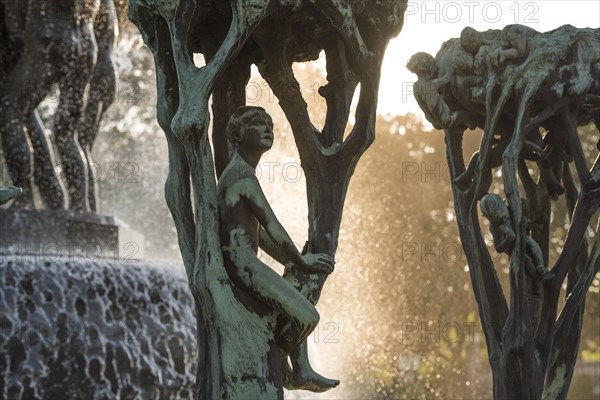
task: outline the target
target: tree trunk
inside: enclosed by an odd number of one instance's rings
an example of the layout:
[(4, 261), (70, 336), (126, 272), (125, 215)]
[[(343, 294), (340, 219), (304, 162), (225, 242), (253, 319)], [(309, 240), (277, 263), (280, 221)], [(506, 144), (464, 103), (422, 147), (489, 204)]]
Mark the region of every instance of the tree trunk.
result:
[[(597, 212), (597, 205), (592, 205), (589, 195), (589, 189), (583, 185), (578, 191), (569, 172), (565, 172), (565, 183), (568, 208), (572, 223), (568, 233), (565, 248), (552, 270), (557, 277), (538, 283), (525, 274), (524, 265), (514, 265), (523, 261), (524, 243), (517, 241), (515, 247), (520, 246), (520, 251), (516, 257), (513, 249), (510, 278), (511, 296), (510, 308), (507, 304), (489, 253), (486, 247), (480, 228), (476, 207), (471, 208), (473, 201), (473, 190), (460, 190), (454, 180), (465, 171), (462, 150), (463, 128), (446, 130), (447, 159), (451, 175), (455, 209), (462, 245), (467, 258), (473, 287), (485, 336), (493, 378), (493, 393), (495, 399), (547, 399), (566, 398), (577, 357), (585, 300), (585, 294), (600, 266), (600, 240), (596, 240), (589, 258), (587, 240), (583, 234), (593, 213)], [(567, 300), (558, 318), (556, 309), (563, 275), (559, 274), (568, 274)], [(522, 169), (520, 175), (529, 199), (540, 195), (535, 184), (525, 176)], [(544, 249), (549, 233), (546, 220), (534, 235)], [(546, 198), (529, 206), (538, 208), (530, 212), (537, 215), (550, 208)], [(600, 156), (589, 173), (598, 172)], [(526, 236), (525, 225), (521, 223), (522, 236)], [(547, 260), (547, 249), (543, 256)]]
[[(169, 172), (165, 189), (166, 199), (177, 229), (180, 247), (191, 291), (195, 299), (198, 330), (198, 346), (199, 350), (196, 399), (219, 398), (236, 399), (259, 398), (283, 398), (282, 380), (278, 350), (272, 340), (276, 314), (260, 315), (247, 308), (237, 297), (223, 264), (218, 234), (216, 199), (216, 186), (212, 156), (208, 140), (208, 126), (193, 136), (194, 142), (183, 143), (171, 130), (170, 123), (178, 107), (177, 74), (174, 61), (168, 57), (172, 52), (167, 23), (147, 9), (130, 4), (130, 17), (138, 26), (154, 55), (157, 75), (157, 115), (161, 128), (165, 131), (169, 148)], [(191, 193), (192, 188), (194, 192), (195, 208), (192, 212)]]

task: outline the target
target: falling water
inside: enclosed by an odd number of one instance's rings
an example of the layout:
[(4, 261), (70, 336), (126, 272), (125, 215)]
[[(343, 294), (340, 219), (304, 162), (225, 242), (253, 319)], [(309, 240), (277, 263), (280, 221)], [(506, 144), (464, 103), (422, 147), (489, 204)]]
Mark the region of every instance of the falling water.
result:
[(72, 257), (54, 257), (51, 262), (48, 257), (1, 254), (2, 268), (0, 302), (2, 312), (0, 316), (0, 361), (3, 366), (0, 383), (0, 393), (12, 399), (53, 398), (97, 398), (192, 399), (195, 372), (187, 366), (194, 365), (197, 357), (193, 302), (183, 274), (165, 272), (162, 267), (145, 263), (127, 263)]

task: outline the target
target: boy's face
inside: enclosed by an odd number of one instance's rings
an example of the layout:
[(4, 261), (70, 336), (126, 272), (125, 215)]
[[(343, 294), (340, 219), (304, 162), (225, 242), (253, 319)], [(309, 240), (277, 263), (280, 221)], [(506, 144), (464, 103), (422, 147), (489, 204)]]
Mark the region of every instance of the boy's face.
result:
[(429, 56), (422, 53), (418, 53), (412, 57), (406, 67), (412, 72), (416, 74), (421, 79), (432, 79), (435, 72), (435, 66), (433, 58)]
[(248, 150), (262, 150), (263, 152), (269, 150), (272, 146), (274, 137), (273, 132), (273, 124), (270, 116), (264, 112), (258, 110), (249, 112), (243, 118), (244, 123), (241, 129), (240, 136), (242, 137), (237, 147), (242, 147)]
[(419, 78), (430, 79), (433, 77), (435, 71), (435, 67), (431, 61), (427, 59), (423, 59), (418, 61), (418, 63), (416, 67), (417, 74)]
[(483, 39), (480, 33), (473, 30), (471, 31), (464, 32), (461, 36), (460, 40), (462, 48), (470, 53), (475, 54), (483, 44)]

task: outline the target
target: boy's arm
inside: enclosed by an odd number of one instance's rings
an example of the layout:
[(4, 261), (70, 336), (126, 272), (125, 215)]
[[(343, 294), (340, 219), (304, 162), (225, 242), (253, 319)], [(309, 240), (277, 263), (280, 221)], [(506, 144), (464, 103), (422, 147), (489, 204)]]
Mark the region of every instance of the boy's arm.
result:
[[(312, 272), (320, 272), (331, 273), (333, 270), (333, 259), (329, 256), (325, 254), (311, 255), (302, 256), (298, 250), (287, 232), (276, 217), (265, 196), (256, 177), (250, 177), (240, 181), (235, 185), (241, 185), (238, 189), (240, 193), (247, 203), (252, 212), (271, 240), (272, 245), (268, 247), (277, 248), (281, 259), (287, 263), (293, 262), (298, 268)], [(279, 257), (272, 256), (276, 259)]]
[(284, 252), (282, 251), (280, 247), (276, 245), (264, 228), (261, 226), (259, 229), (259, 244), (260, 248), (264, 251), (271, 257), (281, 264), (285, 265), (292, 262), (291, 258)]
[(447, 73), (446, 75), (429, 81), (429, 90), (439, 93), (440, 88), (449, 83), (451, 81)]
[(303, 265), (304, 263), (298, 250), (287, 232), (276, 217), (263, 192), (258, 181), (255, 177), (251, 177), (240, 180), (236, 184), (240, 194), (246, 201), (252, 212), (272, 241), (272, 247), (277, 247), (280, 251), (288, 256), (288, 259), (298, 265)]

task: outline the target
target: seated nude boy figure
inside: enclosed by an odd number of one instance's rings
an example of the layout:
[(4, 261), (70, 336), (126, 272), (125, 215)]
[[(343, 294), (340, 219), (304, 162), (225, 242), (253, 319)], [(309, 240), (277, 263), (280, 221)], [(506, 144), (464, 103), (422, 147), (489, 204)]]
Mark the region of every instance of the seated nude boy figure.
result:
[(275, 259), (284, 264), (290, 264), (309, 273), (324, 273), (329, 274), (333, 271), (334, 260), (327, 254), (301, 254), (273, 212), (259, 184), (255, 171), (262, 155), (271, 148), (273, 142), (272, 119), (261, 107), (241, 107), (230, 119), (227, 131), (229, 141), (235, 149), (230, 162), (220, 177), (217, 187), (221, 242), (225, 266), (230, 277), (236, 286), (249, 295), (251, 301), (259, 303), (260, 307), (278, 311), (285, 322), (278, 324), (275, 334), (275, 341), (281, 353), (285, 387), (322, 392), (337, 386), (339, 381), (325, 378), (317, 374), (298, 370), (299, 363), (293, 361), (294, 371), (290, 371), (287, 358), (317, 326), (319, 315), (315, 307), (296, 289), (257, 257), (258, 245)]

